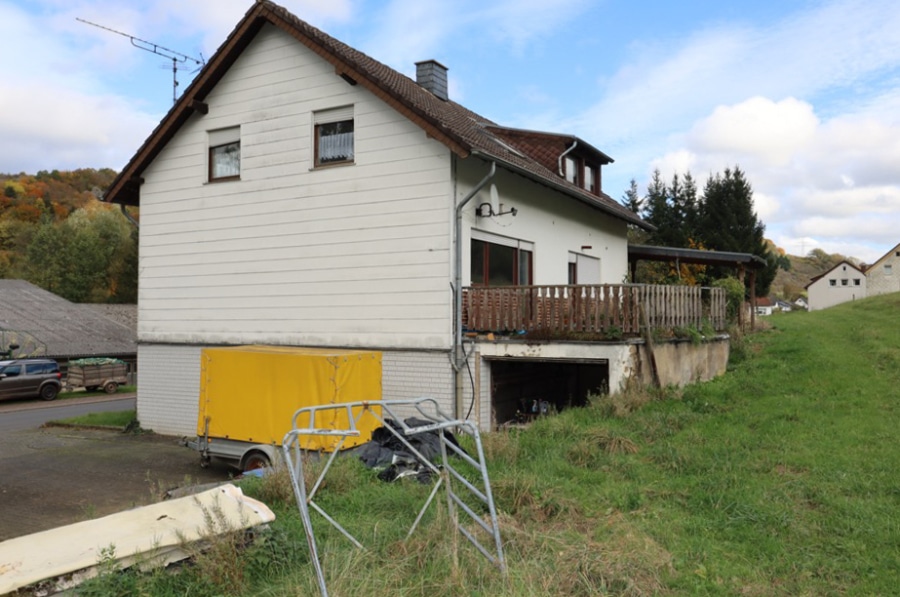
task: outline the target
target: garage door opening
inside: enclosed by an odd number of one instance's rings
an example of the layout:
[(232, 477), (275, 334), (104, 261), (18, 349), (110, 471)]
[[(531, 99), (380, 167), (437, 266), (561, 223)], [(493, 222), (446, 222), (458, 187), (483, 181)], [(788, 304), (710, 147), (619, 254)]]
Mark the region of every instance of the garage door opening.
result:
[(607, 393), (609, 385), (609, 365), (607, 360), (581, 361), (551, 361), (491, 360), (491, 400), (495, 425), (529, 420), (548, 407), (552, 411), (559, 412), (568, 408), (586, 405), (590, 394)]

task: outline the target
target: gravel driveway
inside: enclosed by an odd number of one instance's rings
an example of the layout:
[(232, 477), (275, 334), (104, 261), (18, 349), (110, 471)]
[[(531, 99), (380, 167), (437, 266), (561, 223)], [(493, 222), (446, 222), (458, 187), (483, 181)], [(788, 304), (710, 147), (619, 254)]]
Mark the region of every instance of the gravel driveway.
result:
[(198, 453), (177, 444), (179, 438), (149, 434), (125, 434), (118, 431), (52, 428), (0, 433), (0, 541), (158, 501), (167, 489), (228, 480), (230, 470), (224, 467), (200, 468)]

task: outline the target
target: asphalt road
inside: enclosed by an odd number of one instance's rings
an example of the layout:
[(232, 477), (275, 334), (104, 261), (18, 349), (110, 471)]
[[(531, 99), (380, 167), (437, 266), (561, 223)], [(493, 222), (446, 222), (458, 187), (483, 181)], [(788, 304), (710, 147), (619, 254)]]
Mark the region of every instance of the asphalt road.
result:
[(13, 401), (0, 403), (0, 433), (17, 430), (34, 429), (50, 421), (73, 417), (95, 412), (105, 412), (133, 410), (136, 408), (136, 396), (132, 394), (117, 394), (110, 396), (97, 396), (59, 400), (50, 402), (38, 401)]
[(84, 409), (108, 410), (133, 408), (134, 398), (116, 396), (72, 399), (50, 402), (20, 402), (0, 404), (0, 541), (159, 501), (167, 490), (229, 480), (231, 471), (221, 465), (201, 469), (199, 454), (179, 444), (180, 438), (147, 433), (132, 434), (120, 431), (55, 427), (40, 428), (36, 420), (65, 418)]

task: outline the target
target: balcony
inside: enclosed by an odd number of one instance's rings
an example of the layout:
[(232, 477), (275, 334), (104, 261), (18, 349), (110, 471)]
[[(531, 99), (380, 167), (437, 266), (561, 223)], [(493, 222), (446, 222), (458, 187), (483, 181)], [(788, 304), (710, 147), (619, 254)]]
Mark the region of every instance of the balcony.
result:
[(524, 334), (529, 338), (554, 339), (615, 340), (641, 334), (644, 329), (663, 332), (689, 328), (701, 329), (709, 325), (718, 332), (726, 329), (726, 294), (724, 289), (690, 286), (609, 284), (605, 285), (546, 285), (463, 288), (462, 326), (465, 331), (504, 334)]

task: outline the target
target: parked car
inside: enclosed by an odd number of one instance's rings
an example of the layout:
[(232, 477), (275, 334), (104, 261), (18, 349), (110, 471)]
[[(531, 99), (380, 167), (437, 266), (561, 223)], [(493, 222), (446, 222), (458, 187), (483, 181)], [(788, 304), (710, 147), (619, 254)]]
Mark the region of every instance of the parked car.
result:
[(52, 359), (17, 359), (0, 361), (0, 400), (24, 398), (41, 398), (48, 401), (55, 399), (62, 387), (62, 376), (58, 363)]

